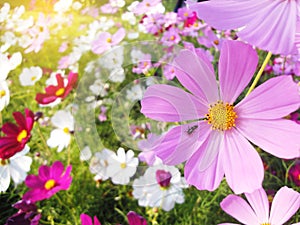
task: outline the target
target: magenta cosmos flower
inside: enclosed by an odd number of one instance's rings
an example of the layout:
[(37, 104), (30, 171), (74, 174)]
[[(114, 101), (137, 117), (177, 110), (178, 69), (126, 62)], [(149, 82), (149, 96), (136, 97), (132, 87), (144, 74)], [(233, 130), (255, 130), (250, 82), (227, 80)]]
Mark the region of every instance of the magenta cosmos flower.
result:
[(177, 87), (162, 84), (152, 85), (146, 91), (141, 103), (142, 107), (141, 112), (148, 117), (156, 120), (170, 122), (189, 121), (189, 123), (172, 128), (158, 140), (152, 149), (158, 157), (162, 159), (165, 164), (175, 165), (187, 160), (185, 167), (185, 177), (188, 183), (194, 185), (199, 189), (216, 190), (225, 174), (227, 182), (235, 193), (251, 192), (256, 189), (261, 187), (264, 173), (262, 160), (254, 147), (250, 144), (248, 140), (275, 156), (288, 159), (298, 157), (300, 149), (300, 126), (292, 121), (281, 118), (298, 109), (300, 102), (300, 97), (298, 93), (298, 88), (291, 76), (282, 76), (273, 78), (262, 84), (236, 105), (234, 105), (238, 97), (250, 81), (257, 66), (258, 56), (252, 47), (241, 42), (228, 40), (223, 43), (220, 55), (218, 73), (219, 81), (217, 82), (212, 66), (204, 54), (199, 51), (182, 50), (174, 60), (176, 76), (180, 82), (191, 94)]
[(215, 28), (220, 30), (241, 28), (237, 35), (245, 41), (258, 47), (276, 54), (284, 54), (286, 55), (296, 51), (295, 41), (296, 35), (296, 31), (297, 17), (300, 16), (300, 1), (296, 0), (216, 0), (204, 1), (206, 2), (197, 3), (189, 2), (189, 7), (197, 13), (198, 18), (203, 19), (206, 23)]
[[(141, 216), (135, 212), (134, 211), (130, 211), (127, 215), (127, 217), (129, 225), (147, 225), (147, 221)], [(81, 214), (80, 217), (82, 225), (101, 225), (101, 224), (96, 216), (94, 216), (94, 224), (91, 217), (85, 214)]]
[[(222, 209), (227, 213), (236, 219), (240, 222), (246, 225), (282, 225), (287, 221), (296, 213), (300, 206), (300, 194), (292, 189), (287, 187), (282, 187), (276, 194), (274, 197), (269, 216), (269, 203), (268, 198), (266, 192), (262, 188), (257, 190), (252, 193), (246, 193), (245, 195), (249, 203), (249, 204), (242, 198), (238, 196), (232, 194), (226, 197), (220, 204)], [(225, 223), (228, 224), (234, 224), (232, 223)]]
[(50, 85), (44, 89), (46, 93), (38, 93), (35, 98), (38, 103), (44, 105), (51, 103), (58, 99), (62, 99), (66, 98), (71, 91), (75, 86), (77, 82), (78, 78), (78, 74), (76, 73), (70, 72), (68, 76), (68, 81), (66, 82), (65, 83), (64, 79), (61, 74), (56, 74), (56, 77), (57, 85)]
[(18, 152), (19, 152), (24, 149), (24, 148), (26, 144), (29, 140), (31, 136), (31, 131), (33, 127), (34, 121), (34, 115), (32, 111), (26, 108), (25, 111), (25, 115), (24, 115), (20, 112), (15, 112), (14, 111), (13, 116), (17, 124), (18, 125), (8, 122), (6, 123), (2, 126), (1, 131), (7, 136), (1, 137), (0, 138), (0, 160), (2, 159), (3, 160), (7, 159), (11, 157)]
[(61, 190), (67, 190), (70, 186), (72, 181), (72, 177), (70, 175), (72, 168), (71, 164), (67, 167), (64, 173), (64, 165), (59, 161), (55, 161), (51, 167), (43, 165), (39, 168), (39, 172), (38, 176), (34, 175), (28, 175), (25, 180), (25, 184), (32, 189), (25, 193), (22, 200), (28, 200), (32, 202), (35, 202), (50, 198), (52, 196), (56, 193)]

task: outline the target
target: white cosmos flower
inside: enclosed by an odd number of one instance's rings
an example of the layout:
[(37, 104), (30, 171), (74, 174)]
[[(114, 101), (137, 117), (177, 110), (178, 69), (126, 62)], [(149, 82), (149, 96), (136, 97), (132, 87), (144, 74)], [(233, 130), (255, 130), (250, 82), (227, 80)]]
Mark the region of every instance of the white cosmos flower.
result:
[(144, 91), (145, 91), (143, 87), (141, 85), (137, 84), (138, 85), (134, 85), (131, 89), (126, 91), (127, 96), (126, 96), (128, 100), (133, 101), (131, 102), (137, 101), (142, 99)]
[(7, 160), (1, 160), (0, 158), (0, 193), (5, 192), (8, 188), (10, 184), (10, 181), (12, 177), (12, 179), (15, 185), (22, 183), (25, 179), (30, 168), (32, 162), (32, 158), (28, 156), (24, 156), (29, 152), (29, 147), (26, 145), (22, 151), (17, 153), (9, 159)]
[(63, 13), (68, 11), (72, 5), (72, 0), (59, 0), (59, 1), (55, 3), (53, 9), (54, 7), (54, 11), (59, 13)]
[(20, 52), (16, 52), (18, 53), (15, 53), (9, 58), (7, 55), (0, 53), (0, 81), (6, 80), (7, 76), (10, 71), (15, 69), (17, 66), (21, 64), (22, 60), (22, 56)]
[(6, 81), (0, 81), (0, 112), (9, 104), (10, 98), (10, 94), (7, 83)]
[(80, 160), (82, 161), (86, 161), (90, 159), (92, 155), (91, 151), (89, 147), (90, 146), (85, 146), (80, 152)]
[(51, 119), (51, 123), (57, 128), (53, 130), (52, 129), (50, 136), (50, 137), (47, 141), (48, 146), (52, 148), (58, 147), (57, 152), (60, 152), (66, 147), (70, 144), (71, 138), (71, 134), (74, 130), (74, 119), (72, 115), (69, 111), (62, 110), (58, 110), (55, 114)]
[(24, 68), (22, 72), (19, 77), (20, 82), (22, 86), (33, 86), (42, 76), (42, 69), (39, 67), (32, 67), (28, 68)]
[(94, 180), (100, 180), (104, 181), (108, 179), (110, 177), (107, 175), (108, 159), (108, 158), (115, 154), (114, 152), (108, 149), (104, 149), (100, 152), (96, 152), (94, 156), (92, 158), (90, 164), (90, 170), (92, 174), (95, 174)]
[(184, 194), (182, 188), (188, 187), (184, 179), (177, 168), (173, 166), (168, 166), (161, 164), (148, 168), (143, 176), (139, 178), (134, 180), (133, 185), (133, 196), (137, 199), (140, 206), (161, 207), (164, 211), (169, 211), (175, 206), (175, 202), (180, 204), (184, 202)]
[(123, 68), (121, 67), (117, 67), (113, 69), (110, 73), (109, 80), (113, 82), (120, 82), (120, 83), (124, 81), (125, 77), (125, 72)]
[(107, 176), (111, 177), (113, 183), (116, 184), (120, 184), (124, 185), (129, 183), (130, 179), (136, 172), (138, 164), (138, 158), (134, 157), (134, 153), (132, 150), (128, 150), (125, 154), (125, 150), (123, 148), (119, 148), (116, 155), (115, 153), (111, 155), (110, 156), (107, 161), (108, 162), (107, 171)]

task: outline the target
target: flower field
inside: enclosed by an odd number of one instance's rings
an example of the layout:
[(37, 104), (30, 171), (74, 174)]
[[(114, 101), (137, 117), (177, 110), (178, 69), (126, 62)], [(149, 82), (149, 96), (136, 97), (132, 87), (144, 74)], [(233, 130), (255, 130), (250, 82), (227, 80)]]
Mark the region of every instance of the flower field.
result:
[(137, 1), (111, 0), (42, 0), (0, 1), (0, 220), (1, 225), (116, 225), (205, 225), (228, 224), (268, 225), (300, 224), (300, 124), (299, 120), (300, 92), (300, 4), (298, 0), (219, 0), (201, 1), (141, 0)]

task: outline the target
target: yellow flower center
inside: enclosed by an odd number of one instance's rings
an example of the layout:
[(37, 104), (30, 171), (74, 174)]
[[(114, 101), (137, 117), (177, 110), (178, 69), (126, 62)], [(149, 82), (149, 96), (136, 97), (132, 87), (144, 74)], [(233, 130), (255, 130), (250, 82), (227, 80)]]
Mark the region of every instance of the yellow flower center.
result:
[(237, 118), (237, 114), (234, 110), (234, 106), (227, 103), (223, 103), (222, 101), (218, 101), (218, 102), (210, 106), (208, 114), (206, 114), (206, 117), (208, 124), (212, 124), (212, 129), (222, 130), (220, 131), (228, 130), (235, 126), (235, 119)]
[(175, 36), (173, 34), (170, 38), (171, 41), (175, 40)]
[(260, 224), (263, 225), (272, 225), (269, 223), (262, 223), (264, 224)]
[(120, 166), (122, 169), (126, 168), (127, 167), (126, 163), (121, 163)]
[(35, 81), (37, 77), (36, 76), (32, 76), (31, 79), (31, 81)]
[(110, 38), (108, 38), (106, 39), (107, 43), (112, 43), (112, 39)]
[(186, 12), (184, 13), (184, 17), (188, 17), (189, 14)]
[(56, 184), (55, 180), (51, 179), (47, 181), (44, 186), (46, 190), (49, 190), (53, 188)]
[(151, 6), (150, 3), (146, 3), (146, 6), (149, 7)]
[(4, 97), (6, 94), (7, 93), (3, 90), (1, 90), (0, 93), (0, 98)]
[(4, 159), (2, 159), (0, 157), (0, 166), (4, 166), (8, 164), (8, 161)]
[(56, 96), (60, 96), (64, 94), (65, 90), (64, 88), (59, 88), (61, 89), (58, 89), (55, 93)]
[(69, 130), (66, 126), (63, 130), (64, 132), (68, 134), (69, 132)]
[(20, 142), (25, 138), (26, 138), (28, 134), (26, 130), (22, 130), (18, 135), (17, 137), (17, 141)]

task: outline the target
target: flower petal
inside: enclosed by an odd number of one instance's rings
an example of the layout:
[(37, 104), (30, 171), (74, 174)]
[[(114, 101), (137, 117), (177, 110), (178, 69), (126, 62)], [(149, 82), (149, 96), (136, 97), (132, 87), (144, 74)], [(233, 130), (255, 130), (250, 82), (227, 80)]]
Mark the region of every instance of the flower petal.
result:
[(220, 151), (220, 156), (222, 159), (226, 179), (228, 184), (235, 193), (238, 194), (245, 192), (252, 192), (257, 189), (262, 187), (262, 183), (264, 175), (263, 163), (259, 155), (252, 145), (237, 131), (234, 128), (230, 131), (225, 132), (224, 144), (224, 148)]
[[(210, 127), (203, 120), (197, 123), (187, 124), (179, 126), (173, 128), (169, 131), (163, 136), (162, 136), (160, 140), (156, 142), (156, 146), (153, 147), (153, 150), (158, 157), (162, 159), (165, 164), (170, 165), (176, 165), (187, 160), (199, 147), (205, 140), (211, 132)], [(191, 133), (191, 131), (194, 127), (194, 129)]]
[(80, 217), (82, 225), (93, 225), (93, 223), (91, 217), (85, 214), (81, 214)]
[(256, 69), (258, 61), (258, 57), (256, 52), (253, 47), (244, 43), (237, 41), (229, 41), (224, 41), (222, 46), (219, 63), (219, 71), (220, 91), (221, 99), (226, 102), (233, 104), (234, 102), (250, 81)]
[(202, 59), (195, 53), (190, 50), (184, 49), (175, 57), (174, 62), (175, 72), (176, 76), (181, 83), (198, 98), (205, 99), (201, 101), (211, 103), (215, 102), (219, 99), (218, 88), (215, 75), (209, 66), (207, 66), (207, 60)]
[(276, 194), (273, 200), (270, 215), (270, 223), (273, 224), (283, 224), (293, 216), (298, 210), (300, 206), (300, 194), (292, 189), (285, 186), (280, 189)]
[(192, 95), (186, 92), (179, 88), (173, 86), (161, 84), (157, 84), (151, 86), (147, 89), (141, 102), (142, 107), (141, 112), (151, 119), (162, 121), (172, 122), (190, 120), (202, 118), (204, 117), (208, 110), (208, 106), (205, 105)]
[(235, 109), (239, 118), (267, 119), (276, 119), (281, 118), (288, 115), (292, 112), (298, 109), (300, 105), (300, 96), (298, 92), (298, 86), (293, 80), (291, 76), (278, 76), (280, 77), (273, 78), (265, 82), (261, 85), (256, 88), (235, 107)]
[(199, 170), (198, 166), (202, 159), (203, 153), (207, 146), (209, 140), (207, 140), (193, 155), (187, 162), (185, 166), (184, 173), (185, 178), (188, 184), (194, 185), (197, 189), (202, 190), (207, 190), (212, 191), (218, 188), (219, 185), (224, 176), (224, 172), (220, 156), (217, 154), (215, 158), (206, 170), (202, 171)]
[(50, 169), (50, 175), (49, 173), (50, 178), (57, 179), (59, 179), (61, 176), (64, 170), (64, 165), (59, 161), (55, 161), (57, 162), (54, 162)]
[(297, 11), (297, 1), (269, 1), (268, 6), (264, 6), (264, 9), (253, 18), (246, 26), (242, 31), (238, 32), (238, 36), (242, 39), (260, 48), (271, 52), (277, 54), (284, 54), (286, 55), (293, 52), (294, 48), (296, 31)]
[(255, 214), (252, 209), (246, 201), (240, 197), (235, 195), (229, 194), (225, 199), (224, 198), (220, 204), (221, 207), (225, 212), (233, 217), (243, 224), (259, 224), (259, 222)]
[(262, 224), (269, 220), (269, 201), (266, 193), (264, 189), (262, 188), (260, 188), (251, 193), (245, 193), (245, 195), (247, 199), (254, 211), (260, 222), (260, 224)]
[(300, 125), (292, 121), (286, 119), (270, 120), (244, 119), (239, 121), (238, 120), (237, 128), (242, 135), (265, 151), (277, 157), (285, 159), (290, 159), (295, 158), (300, 156)]
[(10, 182), (10, 178), (9, 167), (7, 166), (1, 166), (0, 169), (0, 193), (3, 192), (5, 192), (9, 187)]
[(189, 8), (197, 13), (197, 17), (204, 20), (207, 24), (217, 29), (223, 30), (228, 29), (235, 29), (241, 27), (245, 25), (255, 18), (270, 2), (269, 0), (255, 0), (247, 1), (225, 0), (212, 0), (199, 3), (195, 3), (189, 2)]

